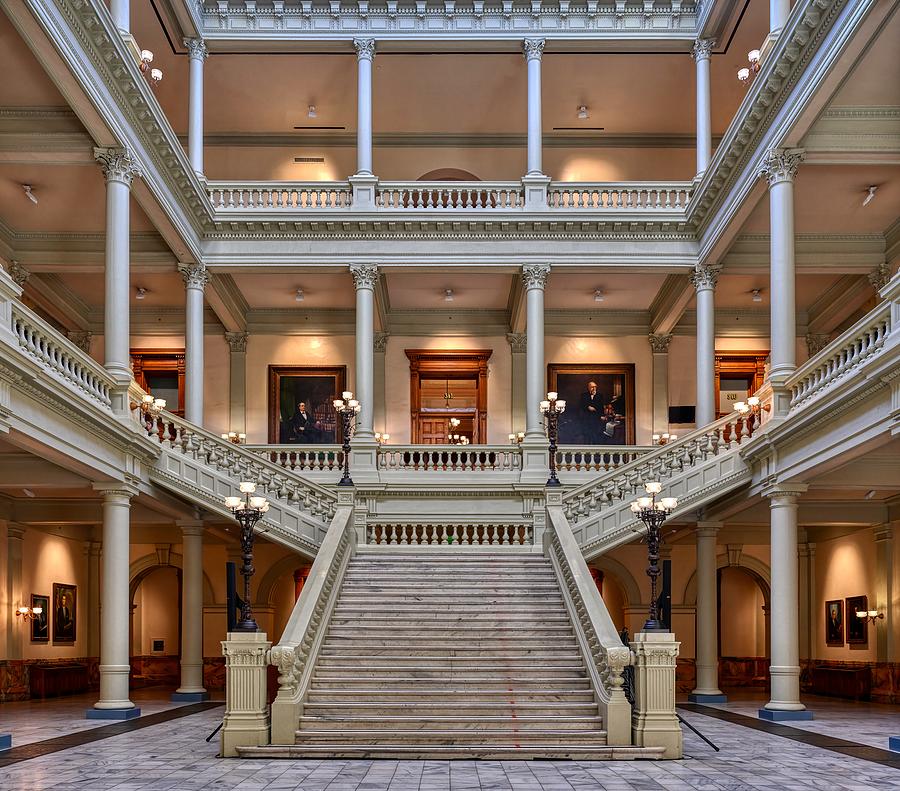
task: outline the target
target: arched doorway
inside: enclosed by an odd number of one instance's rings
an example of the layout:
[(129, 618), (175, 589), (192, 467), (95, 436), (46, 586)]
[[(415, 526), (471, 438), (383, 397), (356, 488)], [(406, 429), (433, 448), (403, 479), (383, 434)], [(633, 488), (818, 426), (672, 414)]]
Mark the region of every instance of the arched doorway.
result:
[(179, 661), (181, 650), (181, 616), (182, 572), (180, 568), (168, 564), (146, 567), (132, 578), (130, 588), (131, 599), (130, 648), (132, 671), (131, 686), (145, 686), (155, 684), (177, 684), (179, 679)]
[(765, 688), (768, 684), (768, 672), (770, 652), (770, 634), (769, 611), (770, 592), (768, 583), (760, 574), (744, 566), (726, 566), (718, 570), (718, 601), (719, 627), (718, 631), (719, 677), (720, 686), (745, 686)]
[(440, 168), (428, 172), (419, 177), (416, 181), (438, 181), (461, 182), (480, 181), (481, 179), (469, 172), (461, 169), (453, 168)]

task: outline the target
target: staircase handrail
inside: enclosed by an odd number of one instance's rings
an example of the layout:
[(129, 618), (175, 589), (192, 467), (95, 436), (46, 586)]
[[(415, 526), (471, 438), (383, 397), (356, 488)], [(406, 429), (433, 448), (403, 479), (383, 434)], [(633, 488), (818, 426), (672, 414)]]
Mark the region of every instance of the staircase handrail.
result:
[(244, 481), (253, 481), (260, 489), (259, 494), (267, 494), (288, 501), (296, 507), (304, 507), (313, 514), (327, 520), (334, 516), (338, 497), (331, 490), (293, 474), (288, 470), (183, 418), (163, 410), (159, 415), (145, 423), (146, 433), (164, 447), (177, 448), (202, 460), (219, 471), (226, 471)]
[(268, 663), (278, 667), (278, 691), (271, 708), (271, 744), (293, 744), (297, 727), (317, 656), (325, 635), (340, 589), (347, 566), (357, 546), (353, 525), (353, 493), (341, 493), (341, 501), (313, 562), (309, 575), (277, 645), (270, 650)]
[(564, 493), (562, 497), (564, 511), (567, 518), (571, 517), (578, 521), (578, 517), (591, 515), (599, 511), (603, 504), (612, 501), (614, 492), (617, 496), (638, 492), (640, 485), (648, 481), (662, 481), (670, 477), (674, 472), (693, 465), (696, 460), (705, 458), (710, 454), (717, 454), (721, 446), (736, 447), (751, 436), (754, 428), (753, 419), (734, 412), (684, 435), (674, 441), (653, 450), (628, 463)]
[(544, 552), (549, 558), (556, 574), (592, 682), (607, 732), (607, 742), (613, 745), (631, 745), (631, 707), (624, 692), (624, 669), (634, 662), (630, 648), (624, 646), (608, 611), (599, 594), (581, 550), (564, 515), (560, 492), (547, 492), (547, 515), (551, 528), (544, 535)]

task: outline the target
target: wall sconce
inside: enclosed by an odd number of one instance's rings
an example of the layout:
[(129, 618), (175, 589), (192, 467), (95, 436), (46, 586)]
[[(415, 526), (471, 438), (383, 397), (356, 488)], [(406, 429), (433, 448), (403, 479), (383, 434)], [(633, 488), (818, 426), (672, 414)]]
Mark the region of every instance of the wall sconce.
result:
[(43, 607), (35, 607), (21, 606), (16, 609), (15, 614), (17, 618), (21, 617), (23, 624), (38, 619), (43, 612)]
[(868, 611), (856, 611), (856, 617), (862, 621), (873, 624), (880, 619), (884, 619), (884, 613), (876, 610), (870, 610)]
[(165, 408), (167, 403), (165, 399), (156, 398), (150, 394), (146, 394), (139, 403), (131, 403), (131, 410), (139, 409), (145, 416), (154, 417), (160, 413)]
[(151, 68), (151, 64), (154, 58), (153, 52), (149, 50), (141, 50), (139, 69), (143, 75), (148, 76), (152, 88), (162, 80), (163, 74), (162, 70), (158, 68)]
[(738, 79), (743, 83), (749, 83), (752, 77), (756, 75), (760, 69), (760, 50), (755, 49), (748, 52), (748, 59), (750, 66), (739, 69), (737, 73)]
[(386, 444), (390, 438), (390, 433), (382, 433), (376, 432), (375, 437), (377, 444), (381, 445), (382, 444)]
[(233, 444), (241, 445), (246, 443), (246, 433), (230, 432), (221, 434), (221, 438)]
[(508, 436), (510, 443), (519, 445), (524, 440), (525, 434), (524, 430), (516, 433), (510, 433)]
[(658, 434), (654, 433), (652, 436), (652, 444), (655, 445), (662, 446), (675, 441), (678, 435), (666, 433)]

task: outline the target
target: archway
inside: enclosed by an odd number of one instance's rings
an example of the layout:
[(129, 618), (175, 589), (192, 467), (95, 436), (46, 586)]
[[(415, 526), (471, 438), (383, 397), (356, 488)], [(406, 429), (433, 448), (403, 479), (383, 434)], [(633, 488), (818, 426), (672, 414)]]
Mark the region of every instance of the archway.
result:
[(439, 181), (460, 182), (481, 181), (481, 179), (469, 172), (461, 169), (453, 168), (440, 168), (428, 172), (419, 177), (416, 181)]
[(628, 624), (628, 608), (639, 604), (641, 600), (639, 587), (633, 576), (626, 566), (612, 558), (604, 555), (589, 561), (589, 567), (612, 620), (619, 632)]
[(161, 683), (177, 683), (179, 675), (179, 659), (181, 651), (181, 612), (182, 570), (173, 565), (159, 564), (143, 570), (131, 580), (130, 618), (130, 653), (132, 669), (131, 686), (143, 686)]

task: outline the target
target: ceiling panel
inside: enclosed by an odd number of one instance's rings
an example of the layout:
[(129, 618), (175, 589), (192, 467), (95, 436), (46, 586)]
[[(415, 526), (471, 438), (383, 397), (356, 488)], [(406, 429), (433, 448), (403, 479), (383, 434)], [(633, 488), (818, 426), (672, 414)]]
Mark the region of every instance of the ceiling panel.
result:
[[(551, 272), (545, 292), (545, 305), (546, 309), (569, 310), (647, 310), (666, 278), (666, 274), (637, 274), (629, 275), (602, 273), (573, 273)], [(603, 291), (603, 302), (595, 301), (595, 292), (598, 288)]]
[[(233, 279), (251, 308), (262, 309), (278, 308), (283, 309), (346, 309), (355, 307), (355, 289), (349, 272), (335, 271), (325, 274), (296, 273), (256, 274), (233, 274)], [(304, 298), (302, 302), (296, 302), (296, 292), (298, 288), (303, 290)]]
[[(391, 272), (386, 277), (388, 295), (392, 310), (417, 309), (472, 309), (501, 310), (507, 308), (513, 276), (506, 274), (448, 272), (442, 273), (418, 273), (402, 274)], [(453, 290), (453, 302), (449, 303), (445, 301), (445, 289)]]

